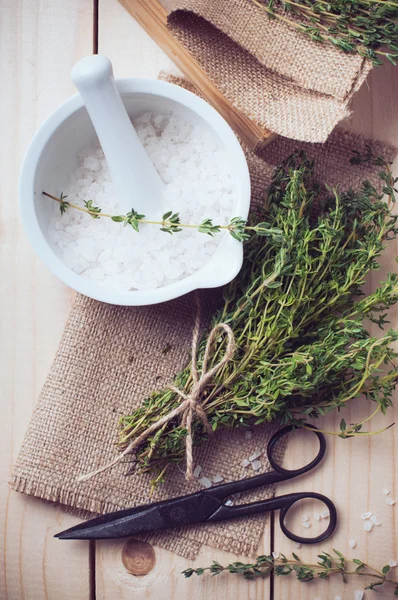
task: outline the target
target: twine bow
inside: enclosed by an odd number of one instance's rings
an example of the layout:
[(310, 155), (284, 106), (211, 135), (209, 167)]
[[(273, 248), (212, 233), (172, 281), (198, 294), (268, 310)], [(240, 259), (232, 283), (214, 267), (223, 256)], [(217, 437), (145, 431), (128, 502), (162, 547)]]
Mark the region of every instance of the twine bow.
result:
[[(154, 423), (132, 441), (122, 453), (109, 463), (87, 474), (78, 477), (77, 481), (85, 481), (100, 473), (109, 469), (121, 461), (124, 457), (135, 449), (153, 433), (175, 418), (180, 417), (182, 426), (187, 429), (186, 441), (186, 480), (192, 479), (193, 465), (193, 456), (192, 449), (193, 445), (192, 426), (193, 417), (197, 415), (202, 422), (207, 432), (211, 434), (212, 430), (202, 403), (204, 390), (209, 383), (222, 368), (233, 356), (236, 347), (234, 335), (232, 330), (226, 323), (220, 323), (214, 326), (209, 335), (207, 341), (200, 375), (197, 366), (197, 354), (200, 325), (200, 308), (198, 303), (192, 340), (191, 374), (193, 382), (192, 388), (188, 394), (174, 386), (169, 386), (183, 401), (174, 409)], [(227, 345), (223, 358), (208, 370), (208, 365), (214, 340), (223, 331), (227, 337)]]

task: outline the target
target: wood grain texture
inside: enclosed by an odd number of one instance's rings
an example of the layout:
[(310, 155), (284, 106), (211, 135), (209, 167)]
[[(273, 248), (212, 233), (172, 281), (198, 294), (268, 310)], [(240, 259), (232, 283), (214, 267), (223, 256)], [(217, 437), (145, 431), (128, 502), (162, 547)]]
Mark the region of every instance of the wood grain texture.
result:
[(263, 147), (273, 139), (275, 134), (263, 129), (237, 109), (225, 98), (191, 55), (169, 32), (167, 26), (167, 12), (158, 0), (119, 0), (124, 7), (156, 42), (164, 52), (168, 55), (204, 96), (230, 124), (249, 148), (254, 150)]
[(55, 532), (74, 523), (76, 519), (39, 501), (9, 491), (7, 485), (12, 463), (20, 446), (36, 400), (51, 363), (71, 305), (72, 293), (47, 271), (34, 254), (22, 230), (18, 213), (18, 177), (24, 154), (35, 131), (52, 110), (74, 92), (68, 74), (73, 63), (81, 56), (91, 52), (92, 34), (92, 0), (2, 0), (0, 4), (0, 52), (1, 96), (0, 129), (1, 133), (0, 156), (1, 173), (0, 182), (0, 263), (1, 275), (0, 298), (1, 307), (0, 328), (0, 403), (2, 434), (2, 450), (0, 456), (0, 527), (0, 598), (5, 600), (52, 599), (72, 600), (89, 597), (88, 553), (86, 544), (66, 547), (52, 537)]
[[(356, 557), (377, 567), (387, 564), (390, 559), (398, 559), (398, 462), (396, 458), (398, 446), (398, 430), (396, 426), (381, 434), (360, 439), (344, 440), (334, 436), (327, 436), (328, 447), (326, 461), (313, 473), (296, 480), (278, 486), (278, 493), (306, 489), (322, 493), (333, 499), (338, 509), (339, 526), (335, 536), (320, 547), (303, 547), (298, 550), (282, 535), (276, 519), (275, 548), (287, 554), (296, 551), (302, 559), (314, 562), (319, 551), (336, 548), (350, 557)], [(352, 106), (353, 116), (343, 124), (351, 130), (398, 145), (398, 70), (390, 65), (372, 71), (364, 85), (354, 98)], [(364, 588), (365, 583), (361, 577), (351, 579), (345, 586), (339, 577), (327, 582), (311, 583), (309, 587), (292, 579), (275, 580), (275, 598), (294, 598), (298, 600), (317, 599), (332, 599), (339, 595), (345, 599), (353, 599), (355, 590)], [(356, 422), (371, 414), (375, 406), (368, 403), (355, 401), (339, 414), (331, 414), (316, 426), (337, 432), (342, 416), (348, 422)], [(389, 271), (397, 272), (398, 241), (393, 241), (385, 252), (380, 271), (373, 274), (369, 286), (374, 289)], [(309, 435), (300, 444), (294, 443), (289, 446), (286, 461), (296, 460), (297, 454), (301, 454), (303, 462), (314, 457), (317, 442)], [(398, 420), (398, 393), (395, 397), (395, 407), (390, 409), (385, 417), (379, 415), (370, 423), (369, 430), (375, 431)], [(364, 522), (360, 515), (371, 510), (383, 524), (369, 532), (364, 531)], [(312, 536), (318, 524), (312, 515), (312, 508), (307, 506), (297, 511), (295, 528), (302, 533), (304, 528), (298, 523), (303, 512), (311, 515)], [(398, 329), (398, 310), (395, 306), (390, 312), (391, 327)], [(385, 587), (376, 594), (378, 598), (392, 598), (392, 589)], [(390, 497), (397, 501), (395, 506), (387, 506), (383, 488), (390, 489)], [(356, 540), (356, 547), (352, 550), (349, 546), (349, 539)], [(392, 570), (392, 576), (398, 580), (398, 568)], [(398, 159), (393, 167), (394, 173), (398, 173)], [(377, 336), (377, 327), (373, 325), (372, 333)]]

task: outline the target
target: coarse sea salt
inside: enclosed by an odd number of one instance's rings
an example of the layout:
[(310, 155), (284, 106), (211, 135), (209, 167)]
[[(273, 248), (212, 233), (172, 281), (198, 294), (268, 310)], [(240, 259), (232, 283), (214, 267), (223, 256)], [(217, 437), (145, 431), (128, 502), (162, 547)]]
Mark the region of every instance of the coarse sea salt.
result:
[(251, 463), (252, 465), (252, 467), (253, 471), (257, 471), (261, 469), (262, 465), (261, 461), (257, 460), (255, 460)]
[(205, 488), (210, 488), (212, 485), (212, 483), (210, 479), (206, 477), (203, 477), (199, 479), (199, 483)]
[(378, 519), (376, 515), (372, 514), (370, 518), (370, 519), (373, 523), (376, 526), (380, 526), (382, 524), (380, 520)]
[(197, 478), (201, 475), (202, 471), (202, 467), (199, 465), (197, 465), (194, 470), (193, 472), (193, 476), (196, 478)]
[(216, 483), (221, 483), (224, 479), (225, 478), (220, 475), (217, 475), (212, 478), (213, 483), (218, 484)]
[(370, 518), (372, 516), (372, 512), (370, 511), (365, 513), (364, 512), (361, 516), (361, 519), (365, 520)]
[(249, 457), (249, 461), (253, 462), (261, 456), (262, 452), (261, 450), (257, 450), (250, 456)]
[(308, 522), (309, 520), (309, 519), (308, 515), (305, 514), (301, 516), (301, 521), (304, 522)]
[[(59, 205), (54, 203), (48, 234), (53, 247), (57, 254), (72, 271), (98, 284), (121, 291), (148, 290), (169, 285), (190, 275), (207, 264), (226, 233), (210, 236), (188, 228), (170, 236), (155, 225), (141, 225), (139, 234), (130, 227), (103, 217), (94, 219), (89, 215), (70, 207), (65, 215), (60, 215)], [(227, 224), (232, 216), (231, 211), (233, 196), (232, 174), (225, 153), (215, 138), (203, 124), (191, 124), (176, 115), (145, 113), (133, 121), (137, 134), (165, 184), (164, 194), (159, 204), (159, 216), (153, 220), (161, 220), (166, 211), (178, 212), (182, 223), (200, 224), (206, 217), (212, 219), (215, 224)], [(72, 176), (68, 187), (63, 190), (68, 202), (82, 206), (89, 199), (105, 213), (116, 215), (121, 213), (102, 150), (98, 146), (83, 149), (78, 155), (78, 166)], [(132, 191), (132, 209), (141, 208), (135, 202)]]

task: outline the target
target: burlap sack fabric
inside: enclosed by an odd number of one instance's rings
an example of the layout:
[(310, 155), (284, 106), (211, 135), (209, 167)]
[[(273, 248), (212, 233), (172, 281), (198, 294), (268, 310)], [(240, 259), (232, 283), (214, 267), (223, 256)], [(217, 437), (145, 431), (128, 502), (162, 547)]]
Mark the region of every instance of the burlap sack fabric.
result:
[(306, 36), (284, 22), (274, 19), (270, 20), (266, 11), (249, 0), (160, 0), (169, 13), (169, 27), (171, 32), (191, 54), (222, 93), (233, 105), (264, 128), (284, 136), (303, 141), (324, 142), (337, 123), (349, 115), (349, 103), (354, 92), (359, 89), (371, 67), (371, 63), (356, 54), (347, 54), (338, 50), (331, 44), (314, 43)]
[[(116, 456), (115, 442), (119, 416), (138, 406), (150, 392), (167, 384), (188, 359), (194, 316), (194, 303), (191, 295), (158, 306), (134, 308), (107, 305), (78, 295), (74, 305), (12, 474), (11, 487), (18, 491), (61, 504), (83, 516), (120, 509), (149, 501), (150, 477), (136, 473), (126, 476), (129, 466), (126, 461), (86, 482), (77, 482), (76, 477), (106, 463)], [(357, 187), (365, 177), (377, 185), (377, 168), (369, 165), (350, 166), (349, 157), (353, 148), (363, 150), (367, 140), (337, 128), (325, 145), (314, 145), (278, 138), (258, 156), (245, 150), (251, 175), (253, 203), (260, 203), (275, 166), (298, 146), (315, 158), (318, 176), (333, 185), (339, 184), (344, 188)], [(248, 556), (256, 552), (263, 530), (265, 517), (259, 516), (224, 523), (200, 525), (149, 536), (145, 539), (189, 558), (194, 558), (202, 543)], [(202, 447), (195, 451), (195, 463), (201, 465), (205, 476), (222, 475), (227, 482), (252, 473), (242, 472), (241, 461), (255, 450), (264, 448), (277, 425), (267, 425), (253, 429), (253, 437), (248, 441), (241, 430), (218, 432)], [(185, 482), (183, 466), (170, 468), (166, 483), (156, 489), (152, 501), (200, 489), (199, 481)], [(219, 298), (218, 292), (201, 291), (201, 303), (209, 317)], [(270, 497), (275, 490), (268, 488), (247, 493), (240, 501), (245, 502)], [(393, 149), (377, 142), (372, 142), (374, 149), (390, 158), (395, 154)], [(168, 80), (193, 90), (187, 82), (167, 75)], [(260, 458), (265, 469), (269, 468), (264, 456)]]

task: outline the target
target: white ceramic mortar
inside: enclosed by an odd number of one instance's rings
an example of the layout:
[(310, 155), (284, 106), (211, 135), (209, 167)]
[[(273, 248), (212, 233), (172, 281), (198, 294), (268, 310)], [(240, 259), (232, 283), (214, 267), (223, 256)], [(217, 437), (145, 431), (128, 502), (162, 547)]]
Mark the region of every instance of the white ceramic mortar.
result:
[[(131, 291), (121, 292), (98, 284), (70, 270), (56, 254), (48, 237), (49, 220), (53, 212), (53, 202), (42, 195), (43, 190), (57, 196), (67, 188), (70, 176), (77, 167), (77, 153), (85, 147), (97, 143), (96, 134), (81, 97), (77, 94), (58, 107), (38, 130), (28, 149), (21, 172), (19, 194), (22, 221), (33, 248), (51, 271), (66, 284), (78, 292), (100, 301), (125, 306), (154, 304), (176, 298), (196, 289), (218, 287), (227, 283), (235, 277), (242, 266), (243, 256), (242, 244), (226, 234), (215, 252), (204, 267), (187, 277), (170, 285), (152, 290)], [(160, 81), (145, 79), (123, 79), (116, 82), (129, 116), (134, 119), (144, 112), (162, 113), (170, 111), (192, 123), (200, 123), (208, 128), (218, 140), (228, 159), (233, 177), (234, 193), (230, 216), (247, 217), (250, 203), (250, 178), (244, 154), (238, 141), (228, 124), (210, 105), (190, 92), (175, 85)]]

